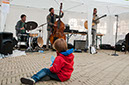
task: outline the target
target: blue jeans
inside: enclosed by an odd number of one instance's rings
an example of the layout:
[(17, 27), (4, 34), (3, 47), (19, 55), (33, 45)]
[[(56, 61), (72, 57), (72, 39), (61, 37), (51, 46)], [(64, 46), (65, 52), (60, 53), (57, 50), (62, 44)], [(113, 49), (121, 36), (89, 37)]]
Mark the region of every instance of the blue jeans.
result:
[(93, 46), (97, 45), (95, 44), (96, 42), (96, 30), (94, 29), (92, 29), (92, 46)]
[(48, 76), (53, 79), (60, 81), (60, 80), (57, 75), (58, 74), (52, 73), (48, 68), (44, 68), (41, 70), (36, 74), (31, 77), (31, 78), (35, 80), (35, 82), (40, 81), (43, 77)]

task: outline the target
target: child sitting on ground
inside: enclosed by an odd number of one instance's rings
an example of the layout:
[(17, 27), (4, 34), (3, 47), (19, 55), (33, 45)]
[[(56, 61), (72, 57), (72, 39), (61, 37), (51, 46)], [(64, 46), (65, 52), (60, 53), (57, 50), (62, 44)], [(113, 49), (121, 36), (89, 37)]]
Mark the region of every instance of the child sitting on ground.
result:
[(67, 50), (68, 48), (67, 49), (67, 44), (65, 40), (63, 39), (58, 39), (54, 42), (53, 47), (57, 52), (57, 56), (54, 61), (52, 67), (48, 68), (44, 68), (38, 72), (38, 73), (34, 75), (30, 78), (22, 78), (20, 79), (23, 84), (27, 84), (32, 85), (37, 82), (41, 80), (42, 79), (46, 80), (45, 79), (45, 77), (48, 77), (55, 80), (60, 81), (62, 82), (67, 80), (70, 79), (72, 73), (74, 69), (73, 67), (74, 61), (73, 62), (74, 58), (74, 55), (71, 53), (73, 53), (73, 49)]

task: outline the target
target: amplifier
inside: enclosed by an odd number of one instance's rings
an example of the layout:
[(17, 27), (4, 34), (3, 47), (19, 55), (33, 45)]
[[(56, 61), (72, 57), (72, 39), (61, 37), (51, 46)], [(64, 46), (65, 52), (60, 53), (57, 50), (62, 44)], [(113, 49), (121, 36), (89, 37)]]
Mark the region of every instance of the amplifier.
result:
[(84, 40), (74, 40), (74, 47), (75, 49), (79, 49), (84, 50), (86, 45), (86, 41)]

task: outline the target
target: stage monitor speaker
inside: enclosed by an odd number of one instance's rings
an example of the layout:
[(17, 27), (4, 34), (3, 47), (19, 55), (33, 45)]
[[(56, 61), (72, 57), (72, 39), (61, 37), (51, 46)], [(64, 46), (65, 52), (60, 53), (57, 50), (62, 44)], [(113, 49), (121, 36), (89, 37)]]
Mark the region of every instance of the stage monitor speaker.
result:
[(116, 51), (125, 51), (125, 40), (120, 40), (115, 44), (116, 46)]
[(75, 49), (79, 49), (84, 50), (85, 49), (86, 41), (84, 40), (74, 40), (74, 47)]
[(9, 55), (7, 54), (12, 54), (13, 48), (13, 34), (8, 32), (0, 32), (0, 54)]

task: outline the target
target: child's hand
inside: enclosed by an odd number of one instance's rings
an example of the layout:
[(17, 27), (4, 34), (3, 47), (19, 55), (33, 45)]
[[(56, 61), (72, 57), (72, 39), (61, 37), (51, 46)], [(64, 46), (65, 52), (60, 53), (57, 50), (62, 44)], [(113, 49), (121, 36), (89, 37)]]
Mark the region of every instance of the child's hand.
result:
[(54, 56), (51, 56), (51, 62), (52, 62), (50, 66), (52, 66), (54, 62), (55, 58)]

